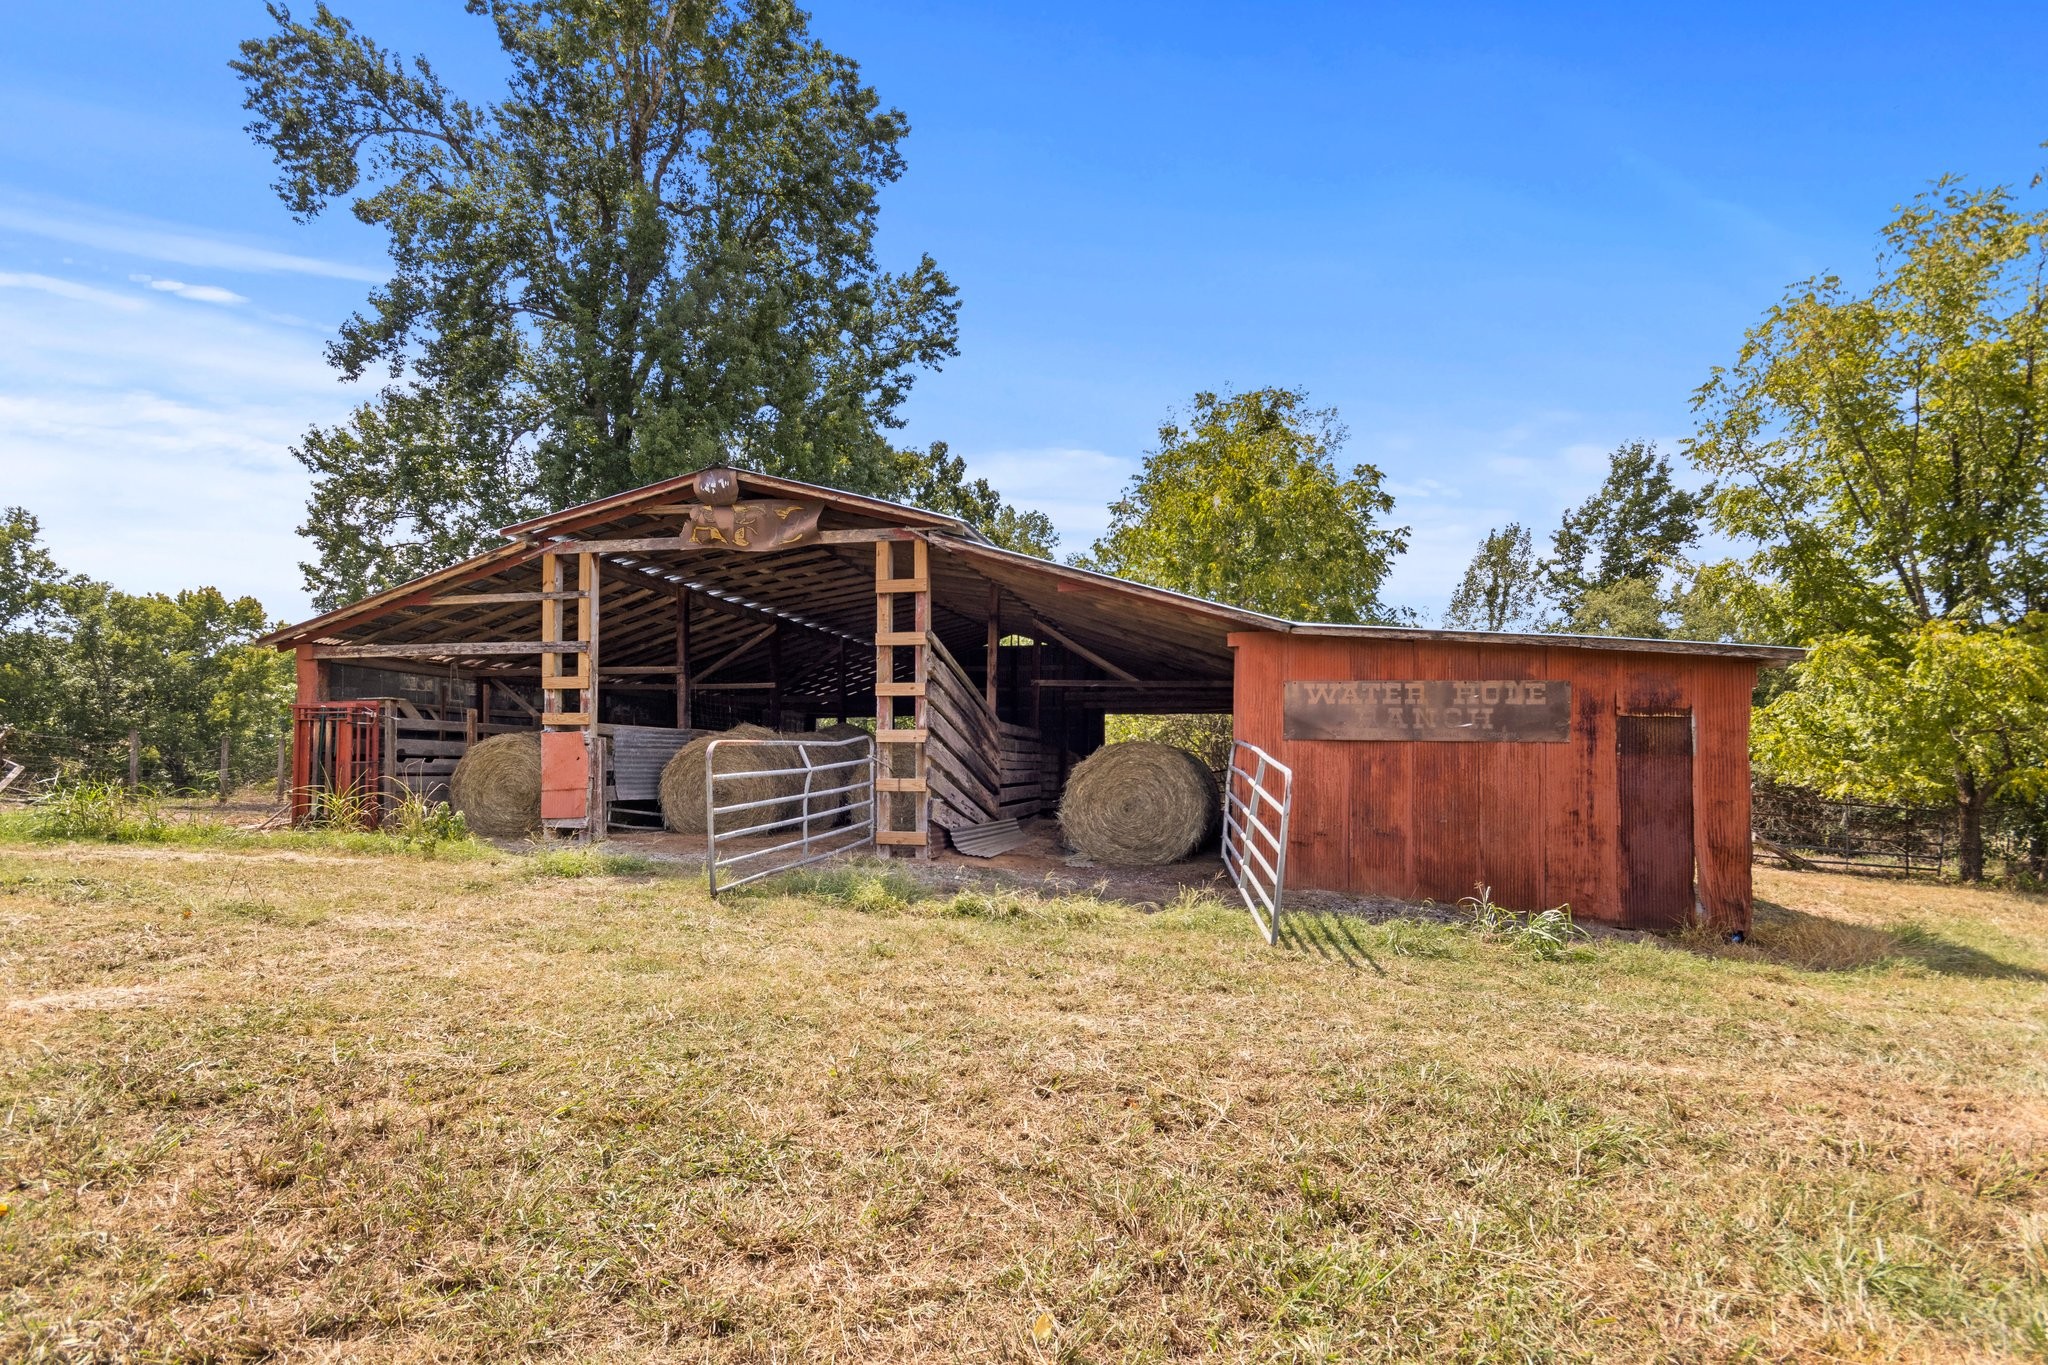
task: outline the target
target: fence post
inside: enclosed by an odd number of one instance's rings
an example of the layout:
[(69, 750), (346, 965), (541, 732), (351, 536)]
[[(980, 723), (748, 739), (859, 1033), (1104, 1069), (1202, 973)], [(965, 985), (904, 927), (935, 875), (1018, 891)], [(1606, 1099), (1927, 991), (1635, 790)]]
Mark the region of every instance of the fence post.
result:
[(230, 794), (230, 771), (231, 739), (226, 733), (222, 735), (220, 745), (217, 804), (225, 805)]
[(139, 730), (131, 729), (128, 735), (128, 790), (132, 795), (139, 787), (141, 752)]
[(291, 751), (291, 739), (289, 730), (279, 738), (277, 750), (276, 786), (275, 793), (277, 800), (282, 800), (287, 796), (289, 784)]

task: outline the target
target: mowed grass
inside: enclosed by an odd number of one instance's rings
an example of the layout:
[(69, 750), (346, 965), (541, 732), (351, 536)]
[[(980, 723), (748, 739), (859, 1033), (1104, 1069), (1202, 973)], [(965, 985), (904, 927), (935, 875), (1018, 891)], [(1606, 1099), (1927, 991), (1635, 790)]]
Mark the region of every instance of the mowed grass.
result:
[(439, 860), (241, 846), (219, 849), (15, 844), (0, 848), (0, 1357), (4, 1359), (734, 1360), (2007, 1359), (2048, 1354), (2048, 906), (2016, 895), (1763, 872), (1758, 941), (1742, 948), (1601, 939), (1555, 960), (1447, 925), (1302, 919), (1290, 948), (1267, 949), (1236, 909), (1192, 900), (1161, 912), (1008, 893), (926, 896), (900, 874), (844, 869), (713, 905), (697, 880), (589, 857)]

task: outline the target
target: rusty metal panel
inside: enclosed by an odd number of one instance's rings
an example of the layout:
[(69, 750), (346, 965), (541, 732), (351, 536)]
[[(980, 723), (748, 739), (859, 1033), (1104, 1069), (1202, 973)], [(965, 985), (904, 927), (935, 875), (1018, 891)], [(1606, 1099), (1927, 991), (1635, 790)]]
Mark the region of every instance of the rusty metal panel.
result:
[(1622, 714), (1616, 718), (1622, 876), (1622, 925), (1628, 928), (1668, 931), (1690, 924), (1694, 910), (1693, 723), (1690, 712), (1652, 715)]
[(1572, 689), (1566, 680), (1485, 679), (1369, 679), (1286, 682), (1284, 694), (1285, 737), (1300, 740), (1465, 742), (1565, 742), (1569, 734)]
[(543, 821), (571, 821), (587, 819), (589, 814), (590, 758), (585, 734), (581, 730), (544, 732), (541, 737), (542, 748), (541, 817)]

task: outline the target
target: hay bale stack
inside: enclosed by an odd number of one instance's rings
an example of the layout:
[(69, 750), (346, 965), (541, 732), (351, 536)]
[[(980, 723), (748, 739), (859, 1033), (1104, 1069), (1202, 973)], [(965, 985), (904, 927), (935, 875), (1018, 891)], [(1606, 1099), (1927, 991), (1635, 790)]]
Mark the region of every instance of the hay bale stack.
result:
[(1209, 838), (1220, 822), (1220, 802), (1215, 778), (1199, 758), (1184, 750), (1144, 740), (1107, 745), (1080, 763), (1071, 774), (1057, 815), (1064, 835), (1077, 850), (1096, 862), (1116, 866), (1153, 866), (1187, 859)]
[[(705, 779), (706, 755), (713, 742), (722, 739), (765, 739), (788, 738), (761, 726), (743, 724), (723, 732), (701, 736), (678, 750), (661, 772), (659, 799), (665, 827), (675, 832), (700, 835), (706, 833)], [(799, 815), (802, 777), (771, 776), (719, 782), (716, 800), (722, 806), (781, 797), (791, 799), (731, 815), (728, 833), (739, 832)], [(793, 745), (721, 748), (716, 757), (719, 773), (744, 772), (799, 766), (802, 760)], [(794, 838), (800, 831), (793, 824), (769, 833)]]
[(518, 838), (530, 834), (540, 826), (541, 740), (539, 732), (497, 734), (469, 746), (448, 780), (450, 804), (463, 815), (471, 832), (491, 838)]
[[(847, 808), (859, 793), (841, 793), (813, 801), (813, 813), (830, 812), (830, 818), (813, 824), (813, 832), (822, 827), (834, 827), (848, 822), (849, 816)], [(871, 740), (871, 731), (842, 721), (804, 736), (808, 739), (834, 741), (854, 739)], [(810, 751), (813, 763), (841, 762), (857, 757), (865, 759), (871, 756), (873, 747), (871, 741), (868, 745), (829, 749), (815, 748)], [(860, 768), (839, 768), (820, 775), (817, 785), (825, 787), (845, 786), (863, 777)]]

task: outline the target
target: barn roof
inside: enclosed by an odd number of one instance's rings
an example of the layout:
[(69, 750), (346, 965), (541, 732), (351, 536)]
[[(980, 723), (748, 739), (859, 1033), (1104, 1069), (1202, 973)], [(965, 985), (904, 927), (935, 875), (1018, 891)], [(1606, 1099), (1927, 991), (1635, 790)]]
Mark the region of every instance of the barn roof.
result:
[[(1725, 657), (1781, 666), (1803, 654), (1789, 647), (1548, 634), (1533, 635), (1292, 621), (998, 548), (955, 517), (774, 476), (737, 471), (741, 496), (819, 503), (825, 542), (758, 553), (675, 549), (676, 519), (694, 498), (699, 471), (505, 527), (506, 545), (278, 631), (261, 641), (278, 647), (323, 646), (331, 657), (400, 646), (408, 657), (513, 677), (532, 663), (511, 646), (532, 639), (543, 551), (599, 543), (606, 579), (603, 668), (627, 675), (674, 667), (676, 600), (685, 593), (705, 610), (696, 613), (691, 655), (737, 686), (774, 667), (786, 692), (824, 700), (845, 675), (847, 647), (869, 645), (875, 625), (874, 554), (858, 533), (905, 527), (923, 532), (931, 548), (933, 629), (957, 656), (980, 647), (992, 615), (1003, 631), (1055, 641), (1097, 667), (1103, 678), (1069, 685), (1088, 688), (1088, 702), (1113, 710), (1208, 709), (1194, 704), (1233, 677), (1232, 633), (1268, 632)], [(772, 624), (780, 655), (772, 665), (755, 646)], [(666, 539), (670, 546), (639, 548), (632, 542)], [(1176, 691), (1179, 684), (1213, 689), (1208, 693)]]

